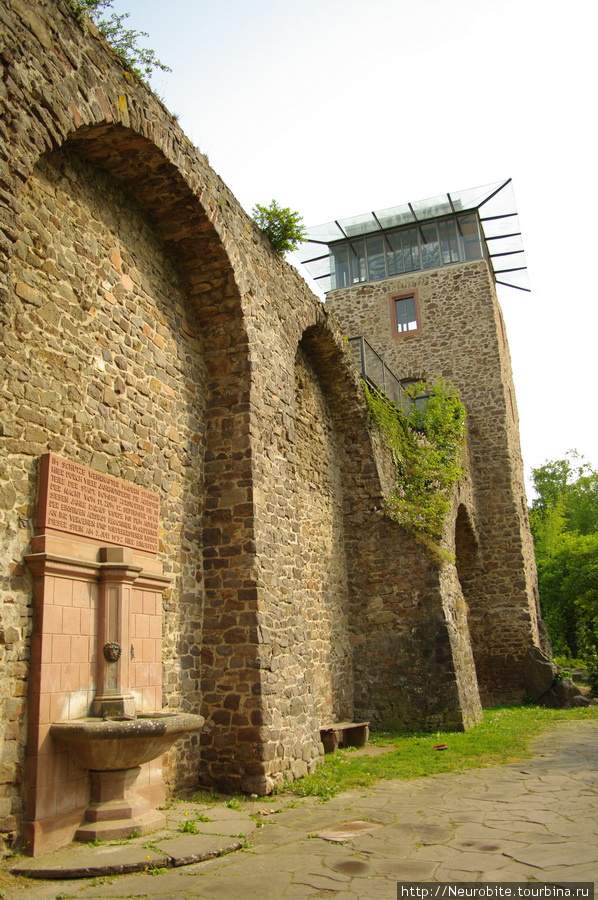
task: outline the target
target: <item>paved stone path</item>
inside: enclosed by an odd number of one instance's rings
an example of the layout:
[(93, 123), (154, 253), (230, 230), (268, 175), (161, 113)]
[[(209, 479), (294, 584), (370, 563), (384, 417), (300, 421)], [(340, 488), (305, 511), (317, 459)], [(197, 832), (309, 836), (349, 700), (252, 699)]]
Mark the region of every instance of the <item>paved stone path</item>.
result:
[(519, 763), (456, 774), (438, 775), (409, 782), (385, 781), (371, 789), (347, 792), (322, 805), (308, 799), (290, 807), (286, 796), (270, 805), (258, 801), (250, 808), (281, 810), (263, 817), (264, 825), (256, 830), (249, 848), (206, 862), (168, 869), (157, 876), (144, 872), (119, 877), (45, 882), (20, 882), (7, 897), (17, 900), (52, 900), (63, 895), (81, 900), (123, 900), (160, 897), (164, 900), (280, 900), (396, 900), (396, 881), (508, 881), (573, 882), (598, 880), (598, 721), (586, 721), (557, 726), (534, 744), (535, 757)]

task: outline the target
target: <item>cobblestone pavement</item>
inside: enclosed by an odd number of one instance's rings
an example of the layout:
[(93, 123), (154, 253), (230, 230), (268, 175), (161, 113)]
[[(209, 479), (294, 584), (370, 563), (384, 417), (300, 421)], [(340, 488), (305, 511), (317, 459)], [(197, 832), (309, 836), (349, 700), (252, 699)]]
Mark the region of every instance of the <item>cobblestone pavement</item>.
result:
[[(52, 900), (67, 897), (79, 900), (124, 900), (159, 897), (169, 900), (307, 900), (333, 897), (337, 900), (395, 900), (397, 881), (597, 882), (598, 878), (598, 722), (578, 722), (555, 727), (534, 744), (534, 757), (514, 764), (413, 780), (382, 782), (372, 789), (347, 792), (322, 805), (308, 799), (290, 807), (288, 796), (266, 806), (256, 802), (256, 809), (280, 810), (265, 817), (251, 838), (251, 845), (229, 855), (152, 874), (153, 854), (168, 851), (169, 839), (181, 841), (180, 831), (157, 841), (147, 871), (120, 876), (44, 881), (12, 878), (5, 897), (17, 900)], [(236, 827), (252, 828), (252, 821), (242, 812), (236, 821), (227, 811), (211, 829), (228, 834)], [(76, 854), (100, 849), (70, 848), (60, 852), (66, 862), (76, 866)], [(177, 830), (186, 807), (177, 804)], [(121, 853), (135, 854), (140, 848), (116, 848)], [(202, 836), (185, 835), (188, 839), (204, 840)], [(48, 853), (46, 863), (56, 859)]]

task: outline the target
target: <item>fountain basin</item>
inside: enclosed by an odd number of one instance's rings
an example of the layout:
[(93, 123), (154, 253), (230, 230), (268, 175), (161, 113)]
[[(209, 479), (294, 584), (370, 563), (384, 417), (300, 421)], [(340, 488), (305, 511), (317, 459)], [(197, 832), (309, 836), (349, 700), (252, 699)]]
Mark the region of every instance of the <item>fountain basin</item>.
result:
[(134, 768), (162, 756), (182, 735), (201, 730), (205, 720), (199, 715), (158, 712), (141, 715), (134, 719), (113, 719), (85, 718), (54, 723), (50, 728), (51, 736), (65, 745), (74, 761), (84, 769), (99, 771), (114, 771)]

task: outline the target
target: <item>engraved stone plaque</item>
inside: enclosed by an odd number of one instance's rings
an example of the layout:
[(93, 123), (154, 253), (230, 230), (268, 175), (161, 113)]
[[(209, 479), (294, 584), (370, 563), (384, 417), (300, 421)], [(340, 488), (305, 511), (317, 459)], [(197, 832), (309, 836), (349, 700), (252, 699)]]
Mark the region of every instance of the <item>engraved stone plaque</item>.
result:
[(125, 481), (62, 458), (50, 453), (43, 456), (41, 462), (37, 526), (38, 534), (52, 529), (108, 543), (156, 553), (158, 548), (158, 539), (160, 500), (157, 494)]

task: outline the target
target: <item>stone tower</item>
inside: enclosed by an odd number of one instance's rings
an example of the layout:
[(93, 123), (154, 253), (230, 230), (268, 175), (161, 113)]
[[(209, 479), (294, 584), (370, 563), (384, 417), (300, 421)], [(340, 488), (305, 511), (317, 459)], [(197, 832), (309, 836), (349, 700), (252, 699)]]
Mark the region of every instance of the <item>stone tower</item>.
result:
[[(385, 379), (387, 393), (400, 392), (399, 383), (440, 378), (457, 387), (467, 410), (469, 471), (472, 490), (472, 509), (458, 508), (454, 525), (458, 576), (467, 605), (469, 627), (482, 703), (513, 701), (522, 695), (518, 661), (527, 646), (538, 641), (538, 600), (533, 549), (527, 515), (516, 403), (506, 331), (495, 288), (495, 281), (525, 290), (525, 264), (510, 181), (365, 215), (312, 230), (302, 257), (327, 293), (326, 301), (348, 338), (363, 337), (357, 361), (367, 379), (381, 386)], [(383, 376), (380, 356), (388, 368)]]

